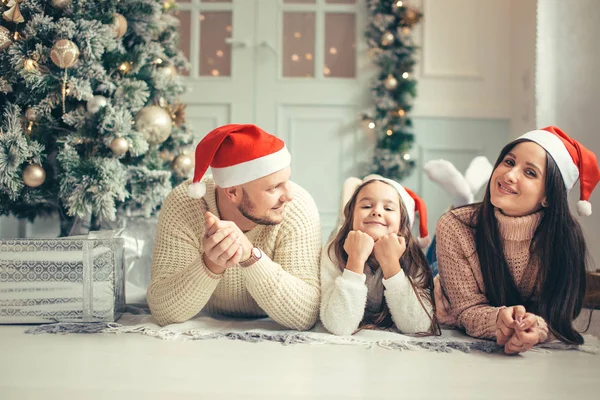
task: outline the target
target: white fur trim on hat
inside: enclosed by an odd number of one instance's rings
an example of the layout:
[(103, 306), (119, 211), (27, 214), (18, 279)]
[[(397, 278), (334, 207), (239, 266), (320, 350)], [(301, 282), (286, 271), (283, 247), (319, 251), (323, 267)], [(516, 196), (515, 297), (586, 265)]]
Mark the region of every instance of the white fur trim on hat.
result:
[(271, 154), (245, 162), (231, 166), (222, 168), (211, 167), (213, 177), (216, 185), (222, 188), (226, 188), (247, 183), (266, 176), (281, 170), (289, 166), (291, 162), (291, 156), (286, 146), (280, 150)]
[(582, 216), (590, 216), (592, 213), (592, 207), (590, 202), (583, 200), (581, 200), (577, 202), (577, 210), (579, 215)]
[(568, 193), (579, 179), (579, 170), (564, 144), (555, 134), (545, 130), (535, 130), (526, 133), (518, 138), (530, 140), (540, 145), (552, 156), (560, 171)]
[(428, 234), (426, 237), (420, 238), (416, 238), (416, 241), (420, 248), (424, 249), (430, 245), (432, 241), (431, 237)]
[(200, 182), (196, 183), (191, 183), (188, 187), (188, 196), (192, 198), (197, 198), (197, 199), (201, 198), (205, 195), (206, 191), (206, 186), (203, 182)]

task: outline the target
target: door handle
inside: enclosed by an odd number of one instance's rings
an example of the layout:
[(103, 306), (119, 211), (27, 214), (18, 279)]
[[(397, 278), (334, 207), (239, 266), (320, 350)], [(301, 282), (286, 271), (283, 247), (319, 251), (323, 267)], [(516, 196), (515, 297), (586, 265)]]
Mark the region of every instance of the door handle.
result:
[(248, 46), (248, 44), (246, 41), (242, 40), (240, 40), (229, 37), (230, 38), (225, 38), (225, 43), (231, 45), (232, 48), (243, 48)]
[(269, 49), (275, 54), (277, 55), (278, 52), (277, 51), (275, 48), (269, 41), (265, 40), (259, 43), (260, 48), (261, 47)]

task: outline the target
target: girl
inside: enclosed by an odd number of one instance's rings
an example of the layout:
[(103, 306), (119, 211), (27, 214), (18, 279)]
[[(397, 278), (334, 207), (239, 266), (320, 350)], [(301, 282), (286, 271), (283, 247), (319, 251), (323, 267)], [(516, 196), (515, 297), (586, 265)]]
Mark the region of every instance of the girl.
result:
[(321, 281), (322, 295), (320, 317), (326, 329), (337, 335), (350, 335), (359, 328), (370, 327), (388, 328), (394, 325), (403, 333), (433, 332), (435, 326), (432, 296), (433, 278), (424, 255), (411, 234), (411, 228), (415, 218), (415, 211), (419, 211), (421, 236), (427, 236), (425, 205), (421, 199), (394, 181), (374, 175), (365, 178), (354, 191), (344, 210), (342, 225), (336, 236), (325, 248), (321, 260)]
[(580, 312), (585, 289), (586, 246), (580, 226), (569, 212), (567, 194), (580, 177), (581, 199), (577, 209), (581, 215), (591, 215), (591, 207), (587, 200), (600, 178), (596, 155), (555, 127), (548, 127), (541, 130), (529, 132), (509, 144), (501, 151), (488, 184), (483, 202), (452, 210), (441, 217), (437, 226), (437, 251), (441, 288), (435, 287), (439, 321), (463, 327), (472, 337), (494, 339), (510, 354), (527, 351), (534, 345), (557, 338), (569, 344), (583, 344), (583, 338), (571, 325)]

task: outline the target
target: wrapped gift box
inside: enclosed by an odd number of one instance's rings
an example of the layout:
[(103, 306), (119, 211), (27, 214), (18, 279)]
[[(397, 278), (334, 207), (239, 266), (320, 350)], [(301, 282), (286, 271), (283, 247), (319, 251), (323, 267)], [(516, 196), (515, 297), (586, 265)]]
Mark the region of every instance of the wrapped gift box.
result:
[(75, 322), (110, 322), (118, 319), (125, 308), (124, 277), (124, 260), (123, 239), (117, 231), (92, 232), (87, 236), (69, 237), (57, 239), (20, 239), (0, 240), (0, 324), (24, 323)]

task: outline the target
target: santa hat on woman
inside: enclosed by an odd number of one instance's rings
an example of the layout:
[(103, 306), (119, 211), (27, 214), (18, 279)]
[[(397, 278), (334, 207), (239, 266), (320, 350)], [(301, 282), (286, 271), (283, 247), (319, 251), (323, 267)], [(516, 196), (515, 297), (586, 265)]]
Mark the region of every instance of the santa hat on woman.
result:
[(416, 213), (419, 212), (419, 237), (415, 239), (421, 248), (425, 248), (431, 243), (431, 239), (428, 233), (427, 224), (427, 212), (425, 202), (416, 194), (412, 191), (404, 187), (395, 181), (375, 174), (367, 176), (361, 180), (355, 177), (350, 177), (345, 181), (342, 192), (342, 199), (341, 210), (343, 210), (350, 199), (355, 190), (362, 184), (369, 181), (378, 180), (385, 182), (397, 190), (404, 205), (407, 210), (411, 229), (415, 221)]
[(206, 186), (201, 181), (210, 165), (215, 184), (222, 188), (226, 188), (244, 184), (269, 175), (285, 168), (290, 165), (291, 157), (283, 141), (252, 124), (230, 124), (216, 128), (205, 136), (196, 147), (195, 158), (195, 167), (193, 181), (188, 187), (188, 195), (193, 198), (202, 198), (206, 192)]
[(589, 199), (593, 190), (600, 180), (600, 171), (596, 155), (578, 142), (570, 137), (560, 129), (554, 126), (550, 126), (540, 130), (536, 130), (528, 132), (518, 138), (517, 140), (527, 139), (541, 145), (553, 159), (560, 171), (568, 193), (579, 179), (580, 183), (580, 199), (577, 204), (577, 210), (579, 215), (584, 216), (589, 216), (592, 212), (591, 204), (589, 203)]

